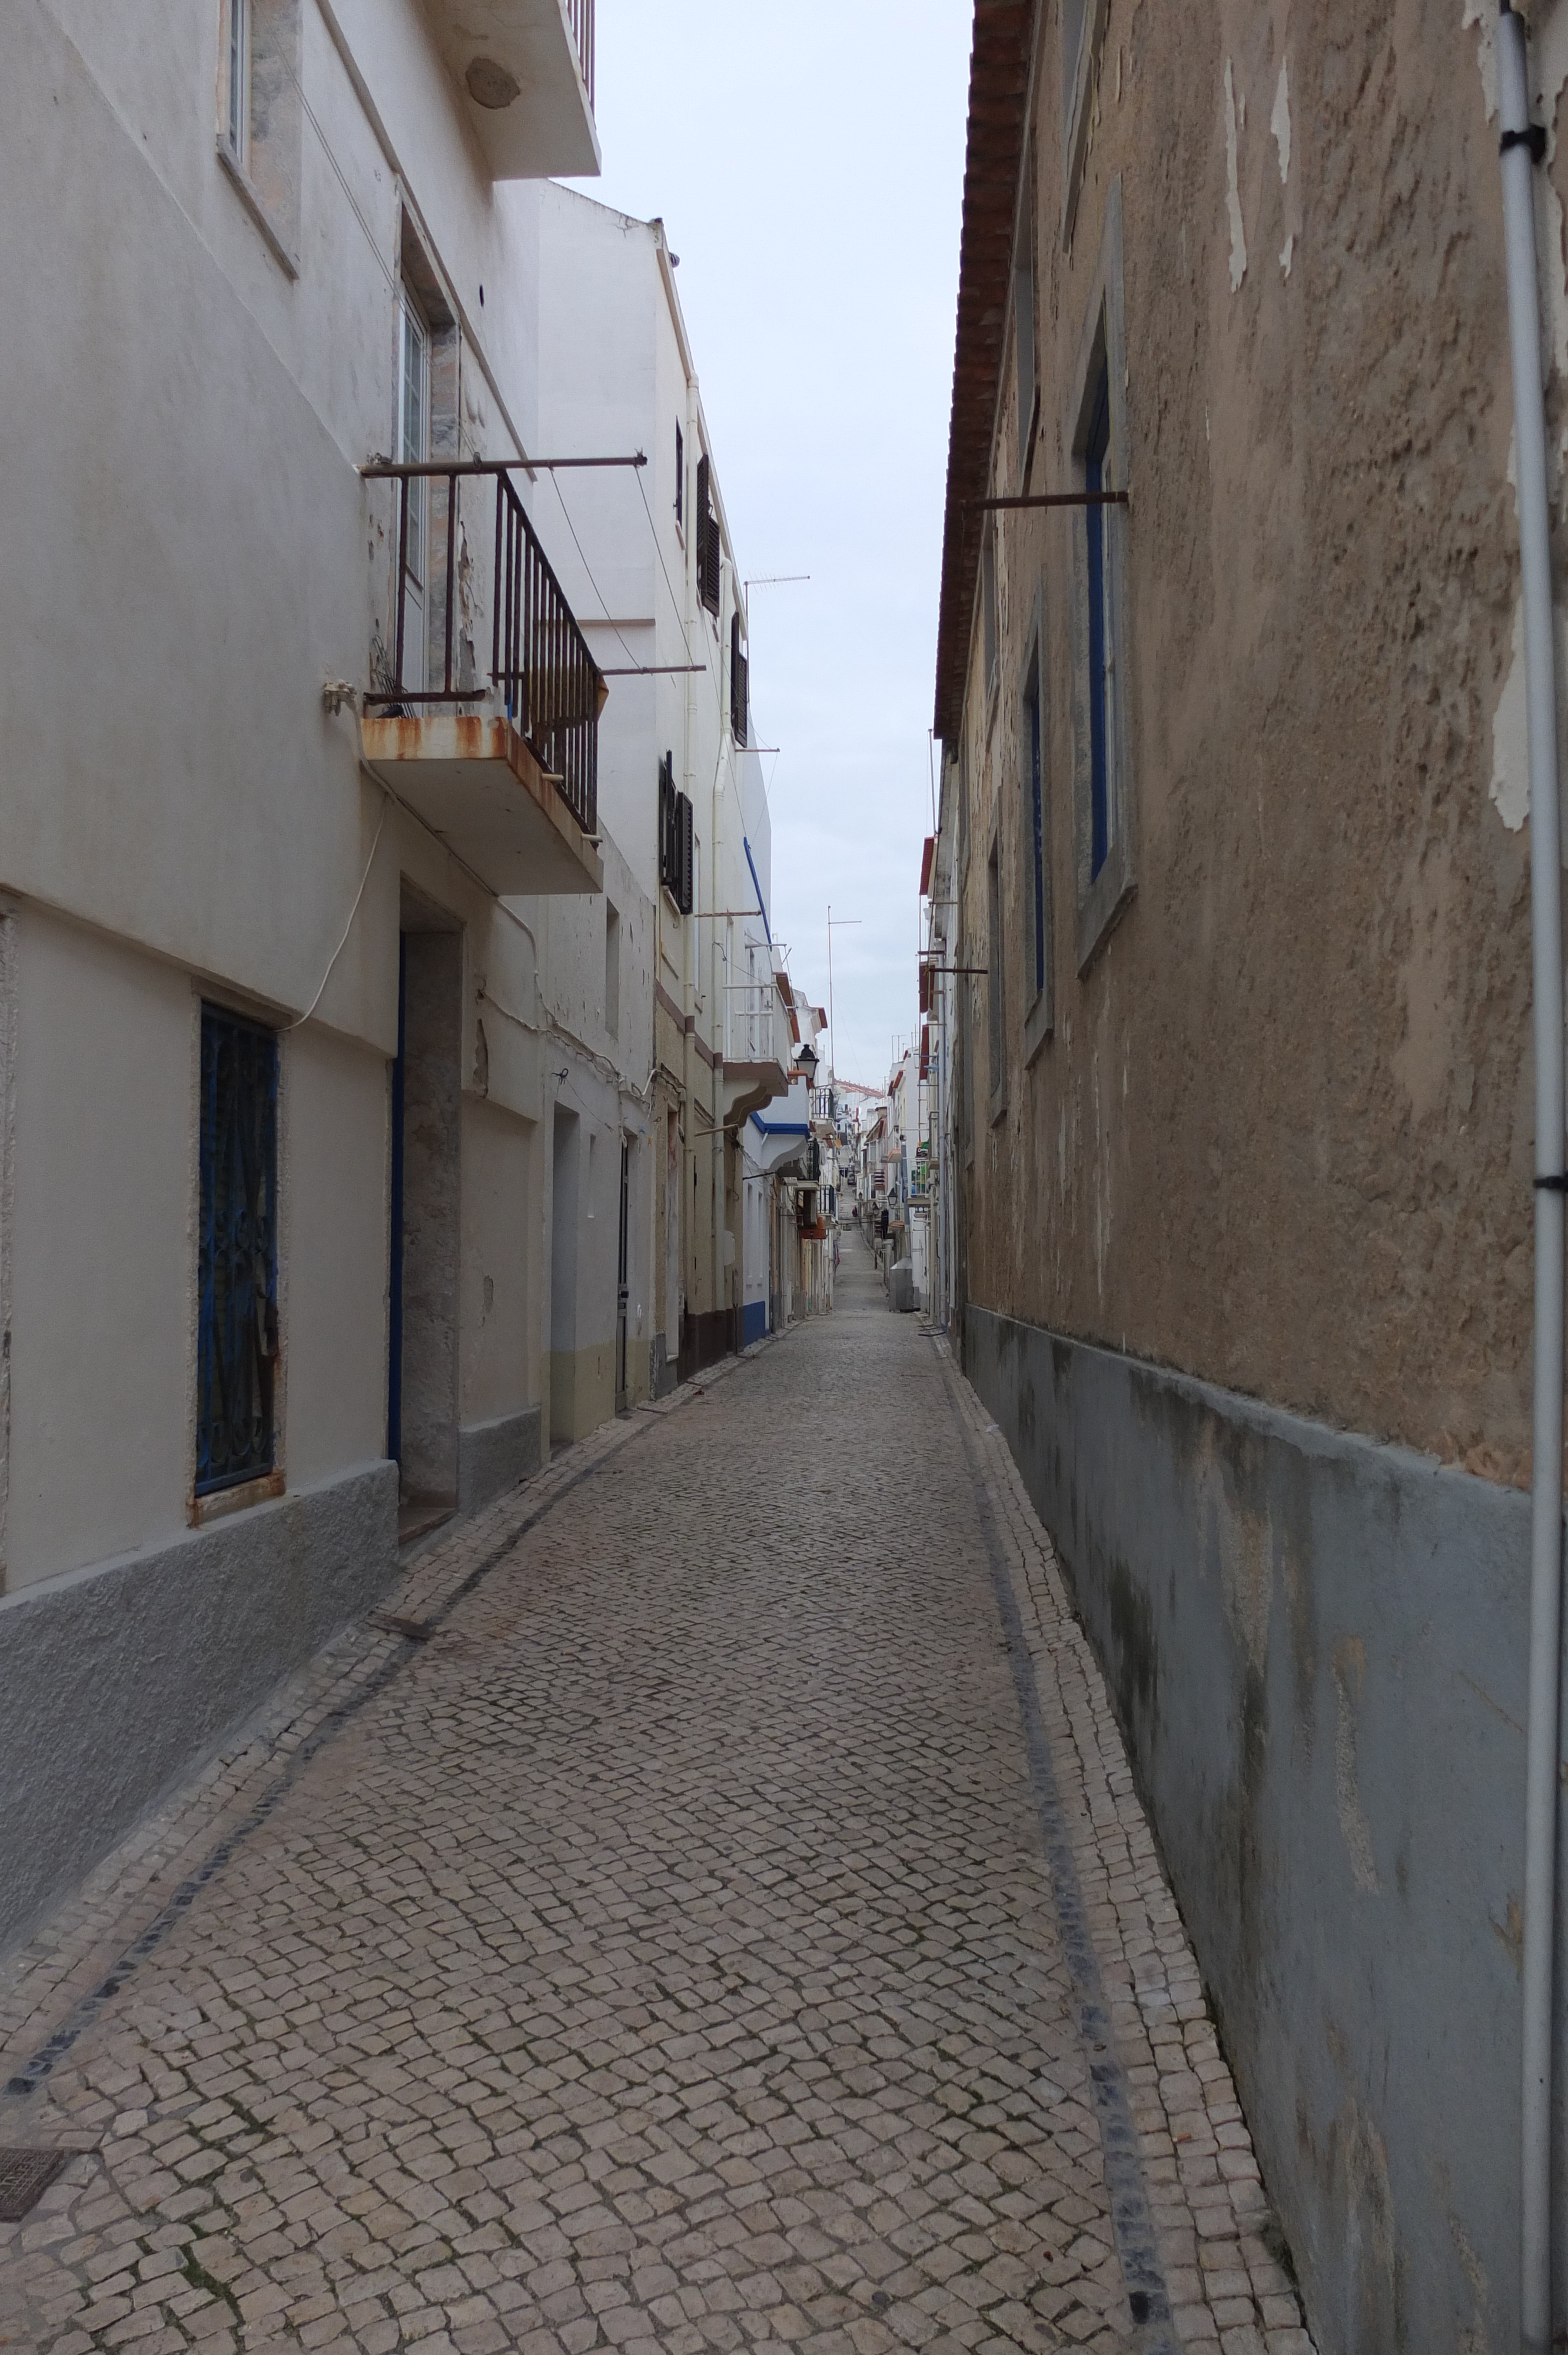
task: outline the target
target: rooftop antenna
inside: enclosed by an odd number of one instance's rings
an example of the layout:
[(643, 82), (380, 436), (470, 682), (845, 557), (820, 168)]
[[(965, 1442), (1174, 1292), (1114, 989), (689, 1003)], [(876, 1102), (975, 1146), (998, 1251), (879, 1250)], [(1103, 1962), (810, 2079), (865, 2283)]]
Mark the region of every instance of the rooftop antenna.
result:
[(836, 926), (832, 915), (831, 902), (827, 905), (828, 944), (830, 1051), (829, 1060), (830, 1077), (836, 1076), (836, 1028), (834, 1015), (832, 933), (834, 928), (845, 928), (860, 924), (864, 920), (837, 920)]

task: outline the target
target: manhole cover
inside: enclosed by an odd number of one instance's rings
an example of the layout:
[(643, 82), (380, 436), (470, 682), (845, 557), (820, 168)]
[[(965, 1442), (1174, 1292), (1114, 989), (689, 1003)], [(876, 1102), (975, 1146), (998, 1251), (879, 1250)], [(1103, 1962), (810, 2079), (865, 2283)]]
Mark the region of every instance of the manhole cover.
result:
[(0, 2147), (0, 2222), (18, 2222), (27, 2215), (47, 2189), (54, 2182), (74, 2154), (67, 2150)]

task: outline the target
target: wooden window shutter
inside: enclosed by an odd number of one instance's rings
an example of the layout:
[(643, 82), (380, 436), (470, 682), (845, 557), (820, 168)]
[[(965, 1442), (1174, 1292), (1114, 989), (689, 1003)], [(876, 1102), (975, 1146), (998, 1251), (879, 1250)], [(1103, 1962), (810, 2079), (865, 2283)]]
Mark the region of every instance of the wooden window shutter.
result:
[(678, 798), (680, 856), (680, 879), (677, 898), (681, 912), (688, 916), (693, 911), (694, 874), (693, 806), (689, 797), (682, 794)]
[(660, 764), (658, 817), (659, 878), (662, 886), (679, 895), (680, 868), (677, 799), (673, 778), (673, 752), (667, 751)]
[(710, 461), (705, 453), (698, 460), (695, 493), (696, 564), (699, 601), (715, 616), (719, 611), (722, 560), (722, 542), (717, 518), (712, 506)]
[(748, 684), (747, 659), (741, 644), (741, 619), (737, 610), (731, 617), (731, 708), (732, 733), (736, 742), (743, 747), (747, 741)]

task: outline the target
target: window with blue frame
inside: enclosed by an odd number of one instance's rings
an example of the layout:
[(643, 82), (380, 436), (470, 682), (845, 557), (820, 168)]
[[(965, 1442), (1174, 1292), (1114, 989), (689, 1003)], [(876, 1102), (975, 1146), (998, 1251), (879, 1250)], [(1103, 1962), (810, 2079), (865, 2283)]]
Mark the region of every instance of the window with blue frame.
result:
[(1040, 669), (1038, 652), (1030, 671), (1024, 699), (1024, 825), (1030, 864), (1033, 967), (1032, 996), (1036, 998), (1046, 986), (1048, 965), (1046, 867), (1045, 853)]
[(265, 1475), (274, 1467), (273, 1398), (278, 1351), (276, 1174), (278, 1043), (275, 1032), (204, 1002), (201, 1019), (200, 1190), (198, 1266), (197, 1420), (196, 1495), (207, 1496)]
[[(1087, 548), (1088, 690), (1090, 744), (1090, 880), (1100, 874), (1110, 847), (1112, 827), (1113, 687), (1115, 655), (1106, 509), (1091, 503), (1085, 510)], [(1084, 450), (1085, 488), (1091, 495), (1109, 489), (1110, 414), (1108, 370), (1103, 362), (1090, 408), (1090, 423)]]

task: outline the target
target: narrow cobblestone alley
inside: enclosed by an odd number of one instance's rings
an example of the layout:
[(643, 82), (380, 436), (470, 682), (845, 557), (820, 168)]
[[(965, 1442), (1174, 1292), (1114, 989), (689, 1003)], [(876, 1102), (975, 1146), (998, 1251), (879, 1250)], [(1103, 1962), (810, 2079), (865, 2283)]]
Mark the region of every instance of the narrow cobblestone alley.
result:
[(935, 1338), (888, 1310), (851, 1237), (836, 1309), (653, 1408), (622, 1419), (411, 1565), (380, 1624), (355, 1630), (103, 1869), (0, 1985), (7, 2078), (0, 2141), (75, 2153), (24, 2222), (0, 2227), (0, 2343), (66, 2355), (91, 2348), (530, 2350), (1003, 2349), (1223, 2346), (1226, 2355), (1300, 2355), (1308, 2346), (1194, 1966), (1135, 1798), (1104, 1693), (1008, 1456)]

